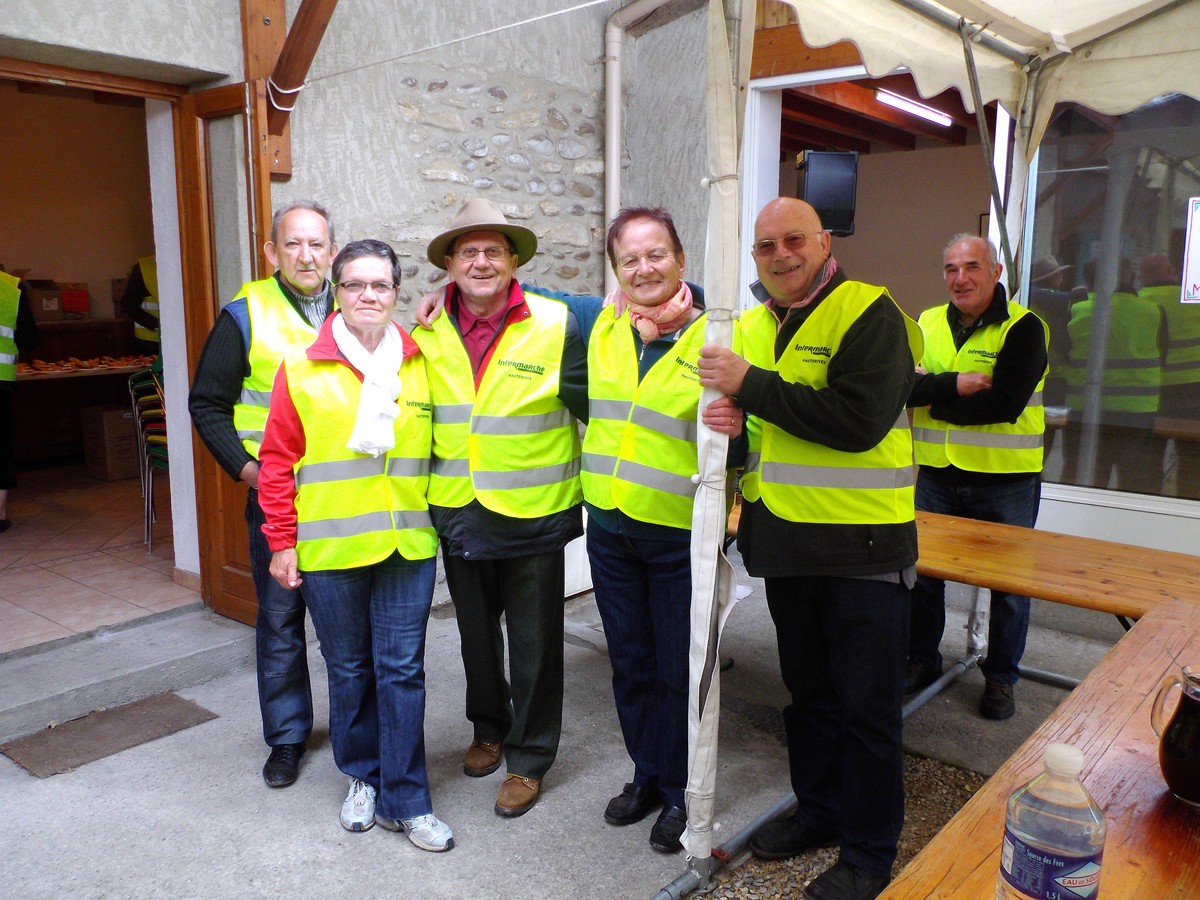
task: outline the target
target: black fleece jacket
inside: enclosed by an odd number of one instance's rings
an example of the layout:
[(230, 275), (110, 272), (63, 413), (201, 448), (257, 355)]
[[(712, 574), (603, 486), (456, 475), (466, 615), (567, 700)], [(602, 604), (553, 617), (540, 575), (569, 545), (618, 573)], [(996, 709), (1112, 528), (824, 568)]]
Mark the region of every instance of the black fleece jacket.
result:
[[(883, 440), (903, 410), (915, 378), (915, 364), (908, 344), (903, 312), (883, 293), (848, 330), (828, 366), (828, 386), (820, 389), (783, 379), (778, 372), (751, 366), (737, 399), (746, 412), (774, 424), (799, 438), (846, 452), (865, 452)], [(893, 524), (828, 524), (785, 520), (774, 515), (761, 501), (746, 504), (740, 521), (738, 545), (749, 573), (757, 577), (817, 576), (866, 577), (894, 574), (915, 565), (917, 557), (916, 522)], [(813, 312), (846, 278), (840, 270), (806, 308), (788, 310), (775, 342), (774, 353), (777, 360)]]

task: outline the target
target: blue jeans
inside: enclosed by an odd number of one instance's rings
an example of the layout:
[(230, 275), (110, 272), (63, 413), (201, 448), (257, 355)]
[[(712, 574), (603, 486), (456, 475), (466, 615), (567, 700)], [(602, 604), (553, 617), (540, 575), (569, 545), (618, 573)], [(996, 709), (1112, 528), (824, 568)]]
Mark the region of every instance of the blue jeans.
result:
[[(915, 503), (918, 510), (1032, 528), (1035, 524), (1040, 498), (1040, 479), (1036, 474), (1018, 481), (978, 486), (951, 485), (925, 475), (923, 470), (917, 481)], [(995, 591), (991, 593), (987, 655), (980, 667), (985, 677), (1010, 685), (1018, 681), (1018, 666), (1024, 652), (1030, 615), (1029, 597)], [(910, 661), (942, 669), (942, 657), (938, 649), (945, 626), (944, 581), (920, 575), (913, 590), (909, 654)]]
[(251, 489), (247, 495), (245, 518), (249, 532), (249, 551), (252, 577), (258, 601), (256, 628), (256, 662), (258, 690), (264, 738), (269, 746), (307, 742), (312, 729), (313, 712), (305, 630), (305, 603), (300, 589), (284, 589), (269, 573), (271, 553), (261, 529), (264, 519), (256, 490)]
[(369, 566), (336, 570), (303, 572), (304, 588), (328, 673), (331, 741), (336, 765), (341, 772), (369, 783), (378, 792), (377, 809), (382, 816), (400, 820), (432, 812), (425, 762), (424, 735), (425, 691), (424, 655), (427, 622), (431, 607), (436, 559), (408, 560), (395, 553), (385, 560)]
[(687, 725), (691, 586), (690, 541), (631, 540), (625, 536), (608, 531), (592, 521), (588, 526), (586, 539), (596, 603), (603, 622), (613, 674), (612, 680), (615, 703), (625, 745), (635, 767), (633, 782), (640, 788), (659, 791), (667, 805), (683, 807), (687, 773)]
[(776, 628), (781, 675), (792, 701), (783, 711), (792, 786), (799, 805), (794, 819), (822, 834), (836, 835), (840, 845), (840, 859), (874, 874), (887, 876), (895, 859), (904, 813), (902, 707), (909, 592), (904, 583), (820, 576), (765, 578), (766, 601)]

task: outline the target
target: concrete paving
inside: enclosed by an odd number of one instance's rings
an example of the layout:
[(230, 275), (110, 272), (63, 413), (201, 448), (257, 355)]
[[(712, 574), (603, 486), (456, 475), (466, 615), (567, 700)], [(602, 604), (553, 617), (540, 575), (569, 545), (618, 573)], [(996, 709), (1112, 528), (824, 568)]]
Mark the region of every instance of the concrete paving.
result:
[[(219, 715), (214, 720), (45, 780), (33, 777), (5, 757), (0, 759), (0, 817), (5, 822), (0, 891), (5, 896), (149, 897), (304, 897), (402, 895), (436, 898), (651, 898), (687, 868), (683, 855), (658, 855), (645, 842), (653, 819), (621, 829), (603, 823), (603, 807), (631, 775), (613, 708), (604, 638), (590, 594), (566, 601), (566, 695), (562, 745), (540, 801), (525, 817), (504, 821), (491, 812), (502, 771), (479, 780), (461, 773), (461, 756), (472, 734), (462, 714), (464, 684), (453, 610), (441, 585), (428, 633), (426, 746), (435, 812), (455, 829), (457, 847), (446, 855), (421, 852), (401, 836), (376, 828), (362, 835), (344, 832), (337, 819), (347, 783), (334, 767), (327, 732), (325, 672), (315, 640), (309, 644), (319, 722), (297, 784), (285, 789), (269, 790), (259, 776), (265, 756), (255, 695), (252, 630), (199, 609), (49, 649), (0, 657), (0, 734), (15, 722), (65, 720), (68, 705), (107, 706), (170, 689)], [(775, 640), (759, 582), (746, 577), (734, 552), (742, 583), (751, 589), (731, 615), (721, 653), (733, 663), (723, 675), (716, 843), (725, 842), (788, 793), (779, 710), (787, 700), (779, 682)], [(1018, 715), (1006, 723), (987, 722), (975, 711), (983, 678), (973, 670), (907, 719), (905, 744), (914, 752), (990, 774), (1066, 695), (1063, 689), (1024, 681), (1017, 689)], [(1098, 660), (1122, 630), (1099, 616), (1038, 603), (1026, 662), (1079, 678)], [(964, 652), (968, 590), (952, 590), (944, 652), (950, 660)], [(183, 662), (146, 661), (175, 652)]]

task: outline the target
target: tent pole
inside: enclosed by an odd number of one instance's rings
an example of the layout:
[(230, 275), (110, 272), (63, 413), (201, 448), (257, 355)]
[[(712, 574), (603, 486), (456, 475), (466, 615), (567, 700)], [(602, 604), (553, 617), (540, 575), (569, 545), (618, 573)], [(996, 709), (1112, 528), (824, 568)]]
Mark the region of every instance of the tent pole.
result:
[(992, 201), (1001, 222), (1006, 224), (999, 229), (1002, 258), (1004, 264), (1009, 297), (1013, 295), (1015, 273), (1010, 243), (1008, 238), (1006, 206), (1000, 192), (999, 184), (993, 165), (994, 148), (986, 118), (984, 106), (982, 102), (977, 70), (971, 45), (970, 24), (964, 19), (960, 19), (958, 28), (963, 44), (965, 61), (982, 148), (989, 177)]

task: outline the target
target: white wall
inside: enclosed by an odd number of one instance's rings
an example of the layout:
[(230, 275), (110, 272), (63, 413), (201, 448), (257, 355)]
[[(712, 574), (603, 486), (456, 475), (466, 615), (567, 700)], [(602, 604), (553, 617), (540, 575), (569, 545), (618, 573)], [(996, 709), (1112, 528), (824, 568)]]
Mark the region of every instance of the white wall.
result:
[(163, 2), (159, 0), (92, 0), (83, 3), (66, 0), (0, 0), (0, 55), (81, 69), (180, 84), (190, 84), (241, 72), (242, 49), (240, 30), (236, 26), (241, 17), (239, 0), (188, 0), (184, 2)]

